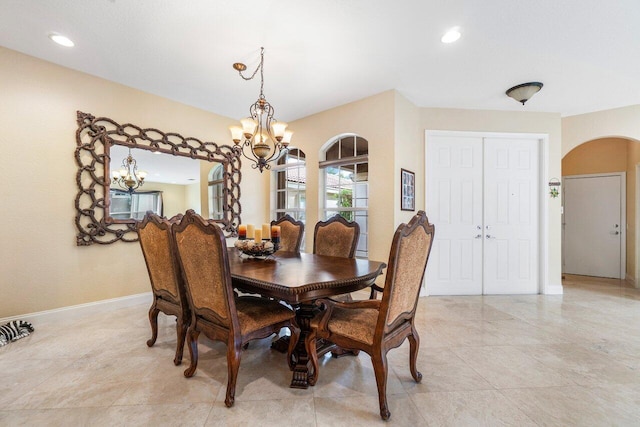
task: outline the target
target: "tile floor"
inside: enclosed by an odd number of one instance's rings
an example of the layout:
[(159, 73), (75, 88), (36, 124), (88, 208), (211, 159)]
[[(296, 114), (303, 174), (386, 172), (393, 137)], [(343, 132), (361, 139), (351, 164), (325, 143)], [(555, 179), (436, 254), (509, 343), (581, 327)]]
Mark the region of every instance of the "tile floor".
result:
[[(413, 382), (408, 369), (408, 344), (389, 352), (388, 398), (392, 415), (386, 425), (453, 425), (540, 425), (565, 426), (640, 425), (640, 292), (621, 281), (567, 276), (564, 296), (515, 296), (427, 297), (420, 300), (417, 319), (421, 342), (418, 365), (424, 379), (419, 385)], [(144, 345), (150, 334), (146, 306), (140, 305), (79, 319), (39, 324), (31, 336), (0, 348), (0, 425), (59, 426), (165, 425), (342, 426), (386, 424), (379, 417), (376, 387), (370, 360), (366, 354), (338, 359), (323, 358), (318, 385), (303, 391), (287, 387), (291, 377), (282, 354), (269, 350), (270, 338), (255, 342), (244, 352), (239, 374), (235, 406), (229, 410), (223, 405), (226, 382), (225, 346), (201, 338), (199, 370), (191, 380), (182, 377), (189, 358), (179, 367), (172, 365), (175, 337), (173, 319), (160, 315), (161, 327), (158, 341), (152, 349)]]

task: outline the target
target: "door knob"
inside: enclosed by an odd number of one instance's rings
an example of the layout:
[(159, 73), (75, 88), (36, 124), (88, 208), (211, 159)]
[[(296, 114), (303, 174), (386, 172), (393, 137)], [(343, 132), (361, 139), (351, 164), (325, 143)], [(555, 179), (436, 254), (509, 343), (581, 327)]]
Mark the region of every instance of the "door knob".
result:
[(486, 235), (486, 239), (495, 239), (495, 236), (492, 236), (488, 234)]
[(610, 234), (614, 235), (618, 235), (621, 234), (617, 231), (613, 231), (611, 232), (610, 233)]
[(482, 235), (480, 234), (478, 234), (473, 238), (477, 239), (482, 238)]

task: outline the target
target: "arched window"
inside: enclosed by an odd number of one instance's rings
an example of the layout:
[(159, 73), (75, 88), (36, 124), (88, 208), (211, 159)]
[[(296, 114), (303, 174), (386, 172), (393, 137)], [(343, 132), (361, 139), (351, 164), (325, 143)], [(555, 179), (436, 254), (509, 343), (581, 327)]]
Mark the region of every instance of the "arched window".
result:
[(271, 205), (275, 207), (273, 214), (277, 220), (287, 214), (296, 219), (305, 223), (306, 217), (305, 211), (306, 207), (306, 172), (305, 155), (303, 151), (295, 148), (291, 148), (277, 160), (277, 164), (272, 167), (275, 183), (273, 187), (275, 191), (274, 203)]
[(368, 257), (368, 140), (356, 135), (343, 135), (330, 143), (320, 156), (325, 159), (318, 164), (322, 171), (323, 215), (325, 220), (338, 213), (349, 221), (356, 221), (360, 227), (360, 236), (356, 253), (356, 257)]
[(208, 188), (209, 210), (209, 215), (210, 219), (223, 219), (224, 215), (223, 209), (224, 197), (224, 169), (222, 164), (218, 164), (211, 169), (208, 176)]

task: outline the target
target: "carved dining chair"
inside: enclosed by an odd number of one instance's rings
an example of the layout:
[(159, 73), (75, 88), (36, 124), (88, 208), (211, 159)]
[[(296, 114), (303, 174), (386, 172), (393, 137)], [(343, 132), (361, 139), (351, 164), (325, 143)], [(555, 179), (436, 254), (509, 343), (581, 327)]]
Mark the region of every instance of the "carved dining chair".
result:
[(286, 213), (283, 217), (275, 221), (271, 221), (271, 226), (281, 226), (281, 233), (279, 250), (291, 252), (300, 252), (300, 249), (304, 232), (304, 223), (296, 220)]
[[(314, 254), (347, 258), (354, 258), (360, 234), (360, 226), (354, 221), (347, 221), (342, 215), (337, 214), (326, 221), (320, 221), (315, 225), (313, 251)], [(344, 301), (350, 301), (353, 299), (349, 293), (335, 298)]]
[(319, 221), (315, 226), (314, 233), (313, 254), (350, 258), (354, 257), (360, 234), (360, 227), (355, 221), (351, 222), (337, 214), (326, 221)]
[(289, 354), (293, 351), (293, 347), (298, 340), (300, 330), (297, 326), (294, 312), (278, 302), (274, 300), (252, 296), (237, 297), (233, 290), (225, 237), (220, 227), (207, 221), (190, 209), (180, 223), (173, 226), (172, 231), (177, 257), (186, 285), (187, 296), (191, 310), (191, 323), (187, 332), (187, 340), (191, 358), (191, 363), (184, 373), (186, 378), (194, 376), (198, 362), (198, 337), (201, 332), (211, 339), (225, 342), (227, 346), (227, 358), (228, 378), (225, 405), (230, 408), (234, 403), (236, 382), (243, 346), (251, 340), (264, 338), (279, 331), (283, 327), (288, 327), (291, 331)]
[(153, 335), (146, 343), (150, 347), (155, 344), (158, 333), (158, 325), (157, 320), (159, 312), (177, 317), (177, 341), (174, 362), (175, 366), (181, 364), (186, 333), (191, 317), (186, 297), (186, 293), (182, 277), (172, 249), (171, 227), (181, 219), (182, 215), (178, 215), (169, 220), (160, 217), (149, 210), (142, 221), (138, 222), (136, 226), (142, 251), (151, 283), (153, 301), (149, 311), (149, 318)]
[(415, 328), (414, 321), (418, 298), (434, 236), (434, 226), (429, 223), (425, 212), (419, 211), (408, 224), (401, 224), (397, 229), (393, 238), (389, 259), (385, 284), (381, 300), (370, 300), (346, 302), (339, 302), (329, 299), (316, 300), (316, 305), (325, 307), (325, 311), (319, 313), (311, 322), (311, 333), (305, 338), (305, 345), (310, 358), (312, 371), (309, 380), (310, 384), (315, 385), (319, 374), (316, 347), (316, 338), (327, 339), (343, 348), (362, 350), (371, 356), (378, 390), (381, 417), (385, 420), (390, 417), (386, 396), (386, 388), (388, 367), (386, 355), (388, 351), (401, 345), (407, 337), (410, 344), (410, 354), (409, 367), (415, 382), (421, 382), (422, 374), (415, 368), (419, 346), (419, 337)]

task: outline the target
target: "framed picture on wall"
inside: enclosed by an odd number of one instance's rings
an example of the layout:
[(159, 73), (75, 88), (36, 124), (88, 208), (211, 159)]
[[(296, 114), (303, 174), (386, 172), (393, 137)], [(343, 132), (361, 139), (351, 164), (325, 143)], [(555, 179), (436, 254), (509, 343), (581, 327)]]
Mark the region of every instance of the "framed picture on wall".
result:
[(401, 210), (408, 211), (415, 211), (415, 173), (401, 168)]

